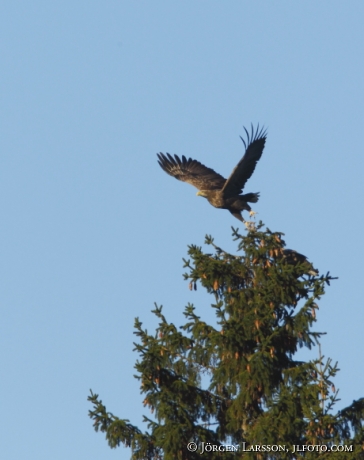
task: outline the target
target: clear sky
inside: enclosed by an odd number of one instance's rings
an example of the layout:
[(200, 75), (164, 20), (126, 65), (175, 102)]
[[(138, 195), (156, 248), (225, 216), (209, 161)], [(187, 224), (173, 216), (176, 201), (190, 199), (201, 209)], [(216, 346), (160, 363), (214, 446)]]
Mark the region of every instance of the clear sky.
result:
[[(340, 390), (340, 409), (363, 395), (363, 229), (364, 15), (363, 1), (190, 1), (125, 1), (35, 0), (31, 2), (12, 0), (0, 4), (0, 147), (0, 256), (1, 290), (0, 361), (1, 377), (0, 457), (7, 460), (130, 459), (129, 449), (109, 449), (102, 434), (96, 434), (87, 415), (89, 388), (100, 394), (109, 411), (140, 426), (144, 409), (133, 367), (137, 356), (133, 350), (133, 319), (138, 316), (151, 333), (157, 324), (151, 312), (154, 303), (163, 304), (166, 318), (178, 325), (183, 323), (182, 308), (191, 301), (206, 320), (215, 321), (209, 304), (214, 301), (201, 288), (191, 293), (182, 276), (188, 243), (202, 245), (206, 233), (213, 235), (217, 244), (234, 252), (230, 226), (244, 227), (226, 211), (214, 209), (190, 186), (172, 179), (157, 166), (156, 151), (192, 156), (227, 177), (244, 152), (239, 136), (250, 122), (268, 127), (267, 147), (245, 191), (262, 193), (254, 209), (271, 230), (284, 232), (287, 246), (305, 254), (321, 272), (339, 276), (321, 301), (315, 330), (326, 331), (322, 352), (339, 363), (341, 371), (335, 381)], [(317, 349), (304, 356), (316, 358)]]

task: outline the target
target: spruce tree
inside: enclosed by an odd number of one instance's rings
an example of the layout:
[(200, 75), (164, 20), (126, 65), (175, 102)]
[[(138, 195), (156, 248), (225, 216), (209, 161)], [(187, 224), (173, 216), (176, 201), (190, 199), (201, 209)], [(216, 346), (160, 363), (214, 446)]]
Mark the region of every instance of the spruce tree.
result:
[[(148, 428), (146, 432), (108, 412), (96, 393), (88, 396), (94, 408), (89, 413), (95, 429), (104, 432), (110, 447), (125, 446), (131, 448), (131, 459), (149, 459), (180, 460), (201, 458), (218, 459), (308, 459), (325, 458), (347, 460), (363, 458), (364, 434), (363, 428), (364, 397), (342, 410), (334, 410), (339, 397), (333, 381), (338, 369), (337, 364), (321, 355), (319, 341), (322, 333), (313, 330), (319, 306), (318, 301), (333, 278), (329, 273), (320, 276), (304, 256), (286, 249), (282, 233), (269, 231), (261, 222), (257, 225), (251, 224), (244, 236), (233, 228), (233, 238), (237, 241), (238, 251), (236, 255), (230, 254), (218, 247), (209, 235), (204, 242), (212, 248), (212, 253), (204, 253), (202, 248), (192, 245), (188, 249), (189, 259), (184, 261), (187, 272), (184, 276), (192, 290), (201, 285), (214, 299), (211, 310), (217, 318), (202, 319), (191, 304), (184, 308), (186, 323), (178, 328), (167, 320), (159, 306), (152, 311), (159, 318), (159, 325), (154, 335), (147, 334), (138, 318), (135, 322), (136, 350), (140, 357), (135, 366), (146, 406), (152, 415), (145, 418)], [(311, 362), (296, 361), (295, 355), (299, 347), (314, 348), (317, 352)]]

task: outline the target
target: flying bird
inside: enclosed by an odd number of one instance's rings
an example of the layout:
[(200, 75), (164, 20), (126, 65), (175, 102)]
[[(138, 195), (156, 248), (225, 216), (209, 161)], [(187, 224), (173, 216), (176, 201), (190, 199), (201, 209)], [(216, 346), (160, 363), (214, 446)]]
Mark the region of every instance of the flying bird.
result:
[(232, 172), (229, 178), (226, 179), (212, 169), (205, 166), (196, 160), (188, 159), (184, 156), (180, 158), (176, 155), (165, 154), (161, 153), (157, 154), (158, 158), (158, 163), (165, 172), (179, 180), (189, 183), (198, 189), (197, 196), (205, 197), (213, 207), (229, 210), (232, 215), (241, 221), (245, 222), (241, 214), (242, 210), (246, 210), (253, 214), (248, 203), (256, 203), (259, 198), (259, 193), (248, 193), (243, 195), (242, 192), (246, 183), (253, 173), (257, 163), (262, 155), (266, 140), (266, 131), (263, 126), (260, 130), (259, 125), (255, 131), (252, 124), (250, 134), (244, 126), (247, 138), (245, 141), (240, 135), (246, 149), (244, 155)]

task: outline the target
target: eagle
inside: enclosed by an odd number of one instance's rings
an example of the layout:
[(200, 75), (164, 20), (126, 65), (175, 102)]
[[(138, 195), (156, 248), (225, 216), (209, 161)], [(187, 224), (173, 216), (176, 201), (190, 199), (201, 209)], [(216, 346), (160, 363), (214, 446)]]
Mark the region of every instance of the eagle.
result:
[(267, 133), (264, 127), (259, 128), (259, 123), (255, 130), (251, 124), (251, 133), (244, 127), (247, 139), (240, 137), (244, 144), (245, 148), (245, 154), (233, 170), (228, 179), (226, 179), (212, 169), (205, 166), (197, 160), (183, 156), (180, 158), (176, 155), (158, 153), (158, 162), (161, 168), (168, 174), (177, 179), (190, 184), (198, 189), (197, 196), (201, 196), (206, 198), (212, 206), (222, 209), (226, 209), (236, 218), (245, 223), (245, 221), (240, 213), (245, 210), (253, 214), (249, 203), (256, 203), (259, 198), (259, 193), (253, 193), (241, 194), (246, 183), (253, 173), (258, 162), (262, 155), (266, 140)]
[(282, 254), (283, 258), (288, 264), (293, 265), (302, 265), (305, 270), (312, 276), (317, 276), (319, 273), (319, 271), (313, 267), (312, 263), (308, 261), (307, 257), (302, 254), (301, 254), (294, 250), (288, 249), (284, 249)]

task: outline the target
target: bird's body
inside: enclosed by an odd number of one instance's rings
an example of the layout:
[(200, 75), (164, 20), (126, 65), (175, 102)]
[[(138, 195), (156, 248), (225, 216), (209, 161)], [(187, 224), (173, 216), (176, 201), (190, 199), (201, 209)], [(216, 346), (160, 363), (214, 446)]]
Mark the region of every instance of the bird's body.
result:
[(220, 190), (206, 191), (202, 190), (197, 193), (198, 196), (202, 196), (206, 198), (212, 206), (217, 208), (226, 209), (230, 211), (232, 215), (233, 215), (240, 220), (244, 221), (240, 213), (245, 210), (247, 211), (251, 211), (251, 207), (249, 206), (248, 202), (257, 202), (259, 197), (259, 193), (252, 193), (244, 195), (239, 195), (227, 198), (224, 197), (224, 193)]
[(308, 261), (307, 257), (302, 254), (301, 254), (294, 250), (288, 249), (284, 249), (282, 254), (283, 258), (288, 264), (293, 265), (302, 265), (302, 266), (307, 272), (309, 274), (312, 276), (317, 276), (319, 273), (319, 271), (313, 267), (312, 263)]
[(179, 180), (189, 183), (199, 189), (196, 195), (205, 197), (213, 207), (229, 210), (232, 215), (243, 222), (244, 222), (241, 212), (245, 210), (252, 211), (248, 203), (256, 203), (259, 198), (259, 193), (250, 193), (241, 195), (246, 182), (251, 176), (262, 154), (266, 139), (266, 133), (263, 127), (259, 131), (259, 126), (255, 132), (252, 126), (251, 134), (245, 129), (247, 136), (247, 142), (241, 138), (245, 146), (246, 150), (244, 155), (227, 180), (213, 170), (190, 158), (188, 159), (183, 155), (181, 159), (176, 155), (158, 153), (159, 164), (165, 172)]

